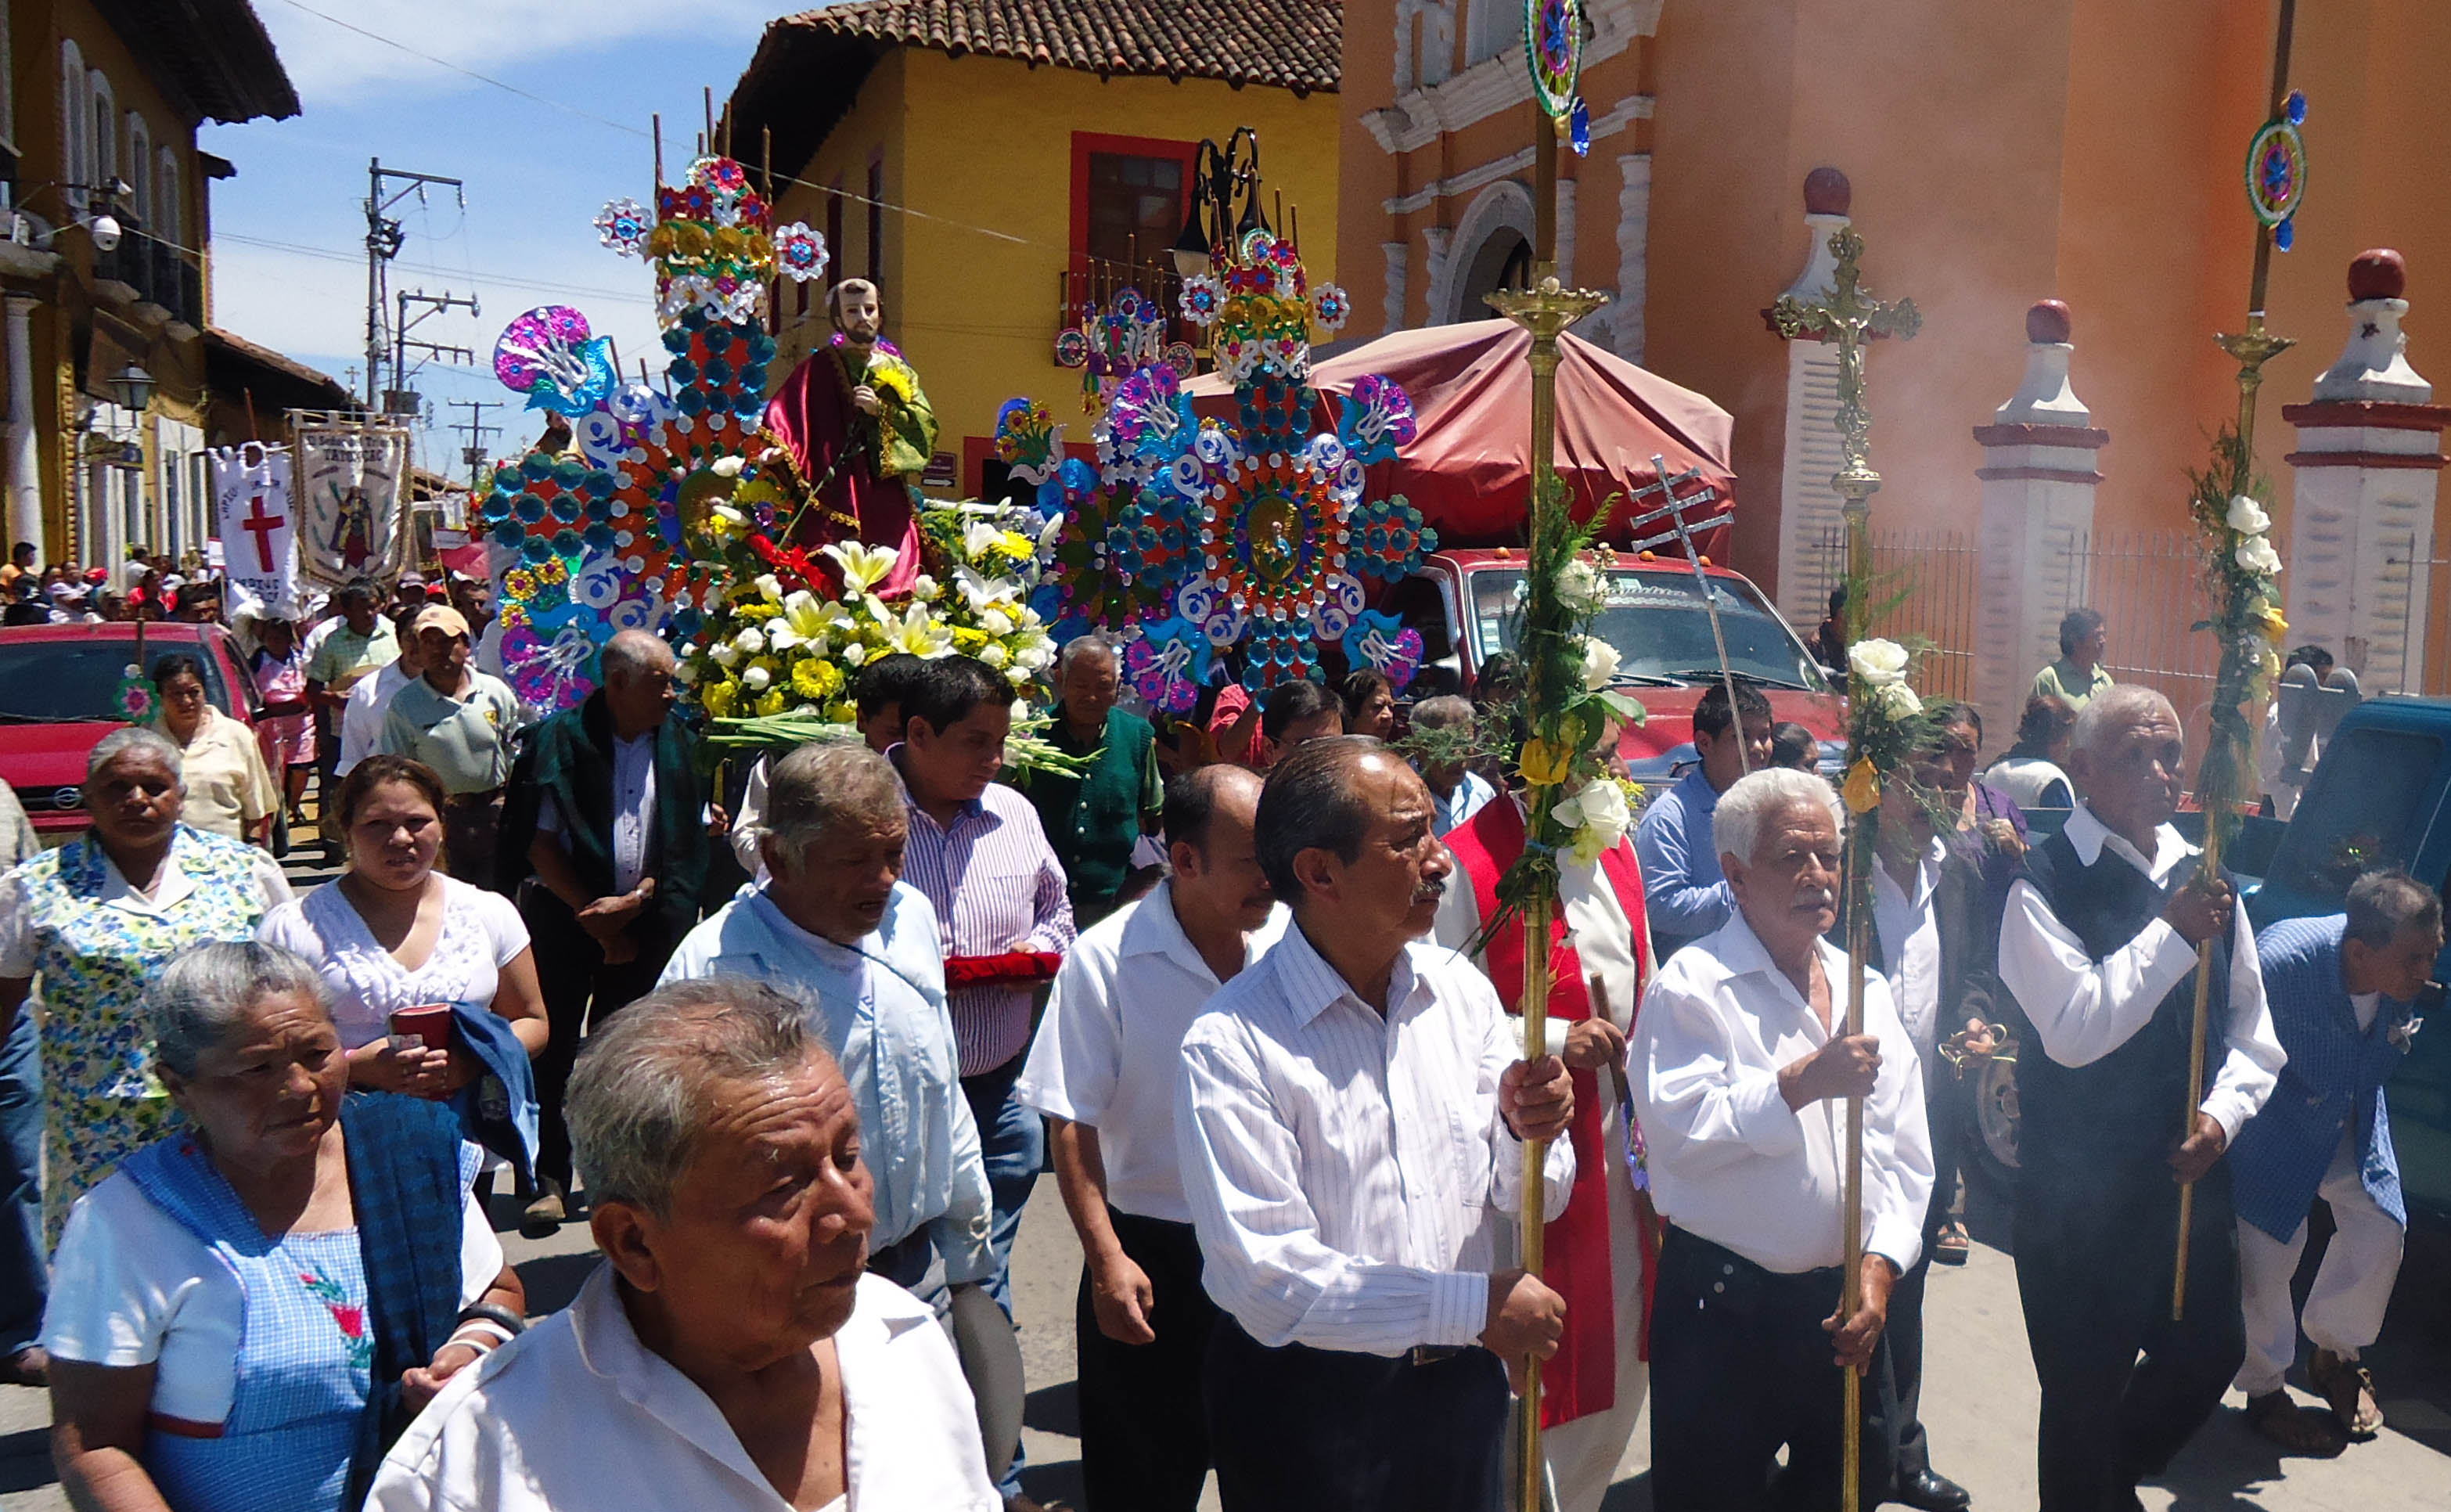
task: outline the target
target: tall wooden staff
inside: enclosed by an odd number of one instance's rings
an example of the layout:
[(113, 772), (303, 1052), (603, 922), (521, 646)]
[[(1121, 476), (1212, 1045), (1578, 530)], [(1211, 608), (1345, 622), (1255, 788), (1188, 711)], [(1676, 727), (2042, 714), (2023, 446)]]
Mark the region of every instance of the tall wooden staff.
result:
[[(2263, 364), (2296, 344), (2265, 329), (2265, 304), (2272, 252), (2288, 249), (2293, 238), (2293, 217), (2305, 190), (2305, 154), (2299, 129), (2304, 103), (2287, 88), (2296, 0), (2281, 0), (2267, 120), (2250, 142), (2245, 179), (2257, 227), (2245, 331), (2215, 338), (2238, 363), (2239, 405), (2234, 445), (2218, 451), (2211, 476), (2223, 484), (2210, 493), (2214, 518), (2200, 520), (2213, 542), (2211, 626), (2223, 641), (2210, 732), (2198, 787), (2198, 801), (2206, 818), (2201, 878), (2218, 880), (2220, 854), (2244, 775), (2251, 767), (2254, 724), (2239, 717), (2239, 706), (2248, 696), (2241, 636), (2253, 634), (2229, 559), (2245, 536), (2261, 537), (2262, 531), (2242, 532), (2220, 511), (2228, 499), (2253, 495), (2253, 441)], [(2193, 1135), (2202, 1094), (2208, 1031), (2209, 996), (2218, 942), (2209, 936), (2199, 948), (2182, 1140)], [(2184, 1318), (2192, 1221), (2193, 1182), (2181, 1186), (2171, 1317)], [(2267, 599), (2268, 624), (2284, 627)]]
[[(1770, 314), (1780, 334), (1790, 340), (1807, 336), (1833, 344), (1839, 359), (1838, 407), (1834, 422), (1842, 437), (1842, 466), (1831, 483), (1842, 497), (1847, 534), (1847, 634), (1852, 648), (1868, 629), (1871, 568), (1869, 534), (1870, 497), (1882, 481), (1868, 462), (1871, 418), (1864, 400), (1865, 345), (1875, 337), (1912, 338), (1922, 320), (1911, 299), (1885, 304), (1860, 287), (1861, 237), (1850, 227), (1841, 227), (1828, 243), (1837, 262), (1830, 293), (1817, 304), (1782, 296)], [(1869, 802), (1859, 791), (1859, 776), (1873, 772), (1860, 740), (1851, 742), (1848, 803), (1851, 815), (1844, 875), (1850, 964), (1844, 1032), (1851, 1037), (1864, 1032), (1864, 970), (1870, 952), (1872, 879), (1878, 800), (1877, 776), (1873, 776)], [(1840, 1317), (1852, 1316), (1861, 1298), (1863, 1098), (1848, 1099), (1842, 1228), (1844, 1277)], [(1851, 1368), (1844, 1375), (1842, 1502), (1845, 1512), (1857, 1512), (1860, 1500), (1861, 1377)], [(1850, 676), (1850, 700), (1858, 710), (1874, 694), (1860, 676)]]

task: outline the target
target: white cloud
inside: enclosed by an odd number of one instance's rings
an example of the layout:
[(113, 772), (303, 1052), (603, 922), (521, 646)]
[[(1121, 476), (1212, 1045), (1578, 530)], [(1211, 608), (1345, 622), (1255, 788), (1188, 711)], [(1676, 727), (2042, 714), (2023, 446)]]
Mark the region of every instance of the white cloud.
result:
[(794, 8), (772, 0), (258, 0), (257, 8), (307, 109), (409, 93), (429, 100), (437, 88), (483, 88), (474, 81), (375, 38), (388, 39), (427, 56), (582, 108), (595, 108), (584, 73), (559, 67), (576, 57), (643, 39), (662, 37), (755, 42), (770, 19)]

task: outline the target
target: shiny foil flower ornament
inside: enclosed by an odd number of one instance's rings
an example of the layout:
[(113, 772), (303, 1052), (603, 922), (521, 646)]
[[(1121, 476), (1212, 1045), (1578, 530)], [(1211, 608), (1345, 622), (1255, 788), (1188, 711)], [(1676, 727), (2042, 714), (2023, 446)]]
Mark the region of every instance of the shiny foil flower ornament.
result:
[(606, 203), (595, 220), (602, 245), (622, 256), (642, 257), (654, 223), (647, 208), (633, 198), (626, 197)]
[(777, 230), (774, 237), (775, 260), (778, 272), (797, 282), (804, 283), (822, 275), (830, 264), (830, 253), (824, 236), (802, 223), (795, 222)]
[(1351, 299), (1340, 285), (1324, 283), (1312, 292), (1313, 318), (1322, 328), (1331, 334), (1341, 330), (1350, 320), (1352, 313)]

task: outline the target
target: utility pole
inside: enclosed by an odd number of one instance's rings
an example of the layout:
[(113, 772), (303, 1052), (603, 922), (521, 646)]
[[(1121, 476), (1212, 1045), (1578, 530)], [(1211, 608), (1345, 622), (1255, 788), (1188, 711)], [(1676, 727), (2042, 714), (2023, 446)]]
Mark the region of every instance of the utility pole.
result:
[(449, 428), (469, 437), (469, 444), (462, 449), (462, 459), (470, 470), (472, 497), (482, 492), (482, 470), (489, 454), (484, 442), (488, 436), (501, 433), (502, 426), (484, 424), (481, 414), (487, 409), (504, 407), (503, 402), (486, 401), (450, 401), (451, 407), (466, 408), (471, 413), (467, 422), (453, 422)]
[[(405, 240), (402, 223), (389, 218), (388, 211), (414, 193), (422, 205), (427, 186), (452, 187), (461, 209), (465, 207), (464, 185), (459, 179), (383, 167), (377, 157), (369, 162), (369, 193), (363, 205), (367, 225), (368, 279), (366, 323), (366, 403), (378, 415), (389, 412), (382, 382), (382, 367), (388, 356), (383, 323), (388, 265), (399, 253)], [(392, 378), (397, 385), (399, 377), (396, 367)]]
[[(465, 308), (473, 318), (481, 314), (476, 297), (462, 299), (452, 295), (433, 296), (421, 291), (399, 291), (396, 295), (397, 315), (394, 325), (393, 382), (396, 392), (406, 393), (411, 373), (407, 357), (412, 348), (430, 357), (455, 360), (464, 365), (474, 365), (475, 354), (467, 347), (409, 339), (409, 332), (432, 316), (455, 308)], [(412, 304), (424, 306), (412, 320), (409, 313)]]

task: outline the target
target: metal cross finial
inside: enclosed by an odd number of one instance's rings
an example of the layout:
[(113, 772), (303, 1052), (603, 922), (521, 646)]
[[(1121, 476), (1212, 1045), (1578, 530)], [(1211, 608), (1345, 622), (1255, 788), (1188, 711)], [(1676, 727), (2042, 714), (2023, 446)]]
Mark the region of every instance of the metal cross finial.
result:
[(1873, 338), (1912, 339), (1920, 329), (1922, 315), (1910, 298), (1887, 304), (1871, 296), (1861, 285), (1860, 262), (1865, 243), (1852, 226), (1842, 226), (1831, 236), (1829, 245), (1837, 263), (1829, 295), (1815, 304), (1782, 295), (1770, 315), (1780, 335), (1792, 341), (1805, 336), (1833, 344), (1839, 359), (1837, 426), (1842, 436), (1842, 469), (1832, 481), (1852, 513), (1868, 508), (1866, 501), (1881, 481), (1868, 466), (1871, 416), (1863, 401), (1865, 344)]
[[(1728, 522), (1733, 511), (1721, 502), (1718, 490), (1695, 467), (1671, 475), (1663, 457), (1656, 453), (1653, 459), (1656, 481), (1633, 490), (1630, 498), (1637, 505), (1654, 497), (1663, 501), (1659, 506), (1633, 518), (1629, 528), (1636, 532), (1665, 520), (1668, 528), (1634, 540), (1635, 551), (1647, 551), (1672, 540), (1677, 541), (1692, 572), (1711, 624), (1732, 717), (1736, 717), (1735, 689), (1716, 594), (1694, 539), (1695, 532)], [(1736, 740), (1741, 775), (1749, 771), (1743, 739)], [(1697, 522), (1688, 518), (1689, 510), (1708, 512), (1709, 517)], [(1679, 489), (1697, 481), (1701, 485), (1698, 493), (1680, 494)]]

